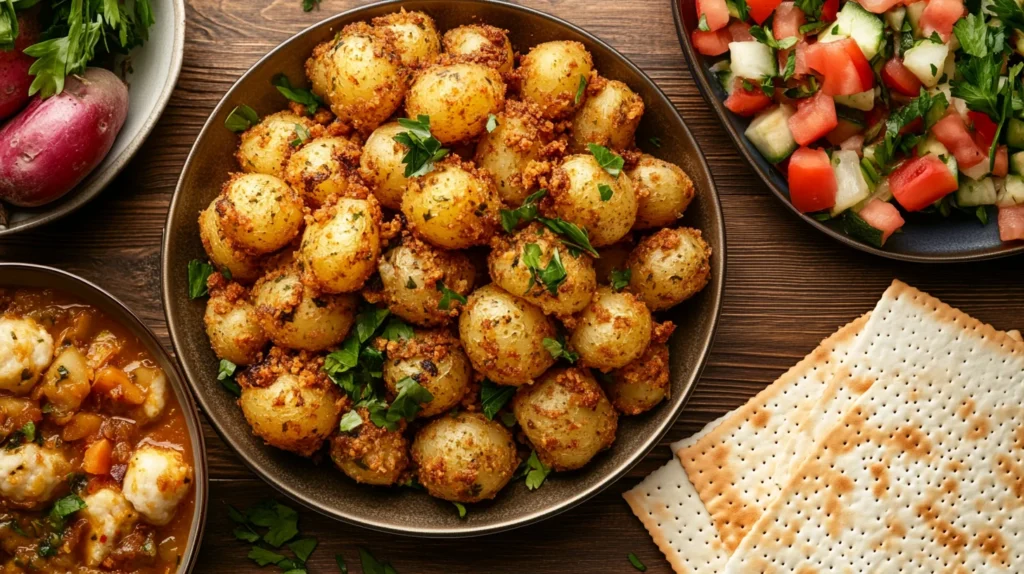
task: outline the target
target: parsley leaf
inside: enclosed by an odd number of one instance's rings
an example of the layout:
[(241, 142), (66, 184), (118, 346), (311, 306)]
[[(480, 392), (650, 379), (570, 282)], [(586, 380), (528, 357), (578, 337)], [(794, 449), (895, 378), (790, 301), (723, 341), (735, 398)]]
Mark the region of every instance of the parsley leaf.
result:
[(612, 290), (619, 291), (627, 287), (630, 282), (632, 273), (630, 269), (619, 270), (617, 269), (613, 269), (610, 275)]
[(824, 4), (824, 0), (795, 0), (795, 5), (809, 18), (816, 19), (820, 19), (822, 10)]
[(302, 7), (304, 12), (310, 12), (315, 9), (319, 9), (321, 0), (302, 0)]
[(16, 13), (15, 12), (13, 0), (0, 1), (0, 51), (8, 51), (13, 50), (15, 41), (19, 34), (19, 26)]
[(530, 456), (524, 464), (526, 472), (525, 476), (526, 480), (526, 485), (529, 490), (535, 490), (541, 487), (552, 469), (539, 460), (536, 451), (533, 451)]
[(963, 51), (972, 56), (982, 58), (988, 55), (987, 34), (989, 26), (985, 22), (984, 18), (973, 14), (969, 14), (964, 18), (959, 19), (954, 26), (954, 32), (961, 45)]
[(750, 30), (750, 34), (759, 42), (777, 50), (785, 50), (795, 45), (799, 40), (795, 37), (787, 37), (780, 40), (776, 40), (770, 26), (761, 26), (753, 25)]
[(285, 556), (264, 548), (257, 546), (253, 546), (247, 556), (247, 557), (255, 562), (262, 567), (271, 564), (276, 564), (281, 561), (285, 560)]
[(234, 377), (237, 367), (234, 363), (223, 358), (219, 364), (217, 380), (220, 381), (223, 387), (236, 397), (241, 397), (241, 389)]
[(606, 202), (610, 200), (613, 195), (613, 189), (608, 185), (603, 183), (599, 183), (598, 188), (601, 200), (601, 201)]
[(304, 564), (309, 558), (315, 549), (318, 543), (316, 539), (310, 538), (301, 538), (288, 543), (288, 548), (292, 550), (299, 562)]
[(401, 419), (412, 420), (421, 409), (421, 405), (433, 401), (433, 395), (411, 377), (406, 377), (398, 382), (396, 386), (398, 393), (391, 405), (385, 410), (381, 404), (375, 404), (370, 409), (370, 417), (372, 422), (379, 427), (385, 428), (390, 431), (398, 430), (398, 424)]
[(982, 225), (987, 225), (989, 221), (988, 214), (985, 206), (978, 206), (975, 211), (976, 218), (980, 221)]
[(232, 532), (236, 539), (251, 544), (255, 544), (260, 538), (259, 534), (254, 531), (248, 525), (241, 525), (234, 528)]
[(399, 124), (407, 130), (394, 136), (395, 141), (406, 146), (409, 150), (401, 160), (406, 166), (404, 174), (406, 178), (421, 176), (432, 171), (434, 162), (438, 161), (449, 153), (448, 149), (441, 147), (441, 143), (430, 133), (430, 118), (426, 115), (419, 115), (417, 120), (402, 118), (398, 119)]
[(294, 127), (295, 138), (289, 142), (291, 147), (297, 148), (303, 145), (311, 139), (311, 135), (307, 128), (300, 124), (295, 124)]
[(1012, 28), (1019, 30), (1024, 30), (1024, 9), (1014, 0), (993, 0), (987, 4), (987, 9), (993, 13), (1002, 23)]
[(624, 159), (607, 148), (596, 144), (590, 143), (587, 147), (603, 169), (613, 177), (618, 178), (624, 166)]
[(709, 32), (710, 28), (707, 22), (706, 14), (701, 14), (698, 23), (698, 29), (703, 32)]
[(363, 424), (363, 420), (357, 411), (351, 410), (341, 417), (339, 428), (340, 432), (350, 432)]
[(545, 348), (551, 355), (554, 359), (564, 359), (573, 365), (578, 359), (578, 354), (569, 350), (566, 345), (564, 336), (559, 335), (558, 339), (544, 338), (542, 343)]
[(574, 99), (574, 105), (578, 105), (582, 98), (585, 93), (588, 84), (588, 80), (585, 75), (581, 75), (579, 83)]
[(410, 340), (414, 338), (414, 329), (397, 317), (390, 317), (382, 332), (381, 337), (387, 340), (392, 341)]
[(259, 116), (254, 109), (244, 104), (235, 107), (226, 118), (224, 124), (227, 129), (235, 133), (244, 132), (260, 121)]
[[(1012, 117), (1014, 94), (1016, 90), (1017, 76), (1024, 67), (1023, 63), (1018, 63), (1009, 68), (1005, 91), (1003, 97), (1001, 113), (997, 125), (997, 129), (990, 148), (989, 153), (990, 168), (994, 168), (996, 154), (998, 147), (998, 143), (1004, 126), (1009, 118)], [(983, 223), (987, 224), (987, 212)]]
[(295, 510), (274, 501), (269, 501), (252, 508), (246, 514), (248, 521), (257, 526), (268, 528), (268, 532), (262, 536), (263, 541), (275, 548), (279, 548), (298, 534), (298, 515)]
[(467, 513), (466, 507), (462, 504), (458, 502), (452, 502), (458, 512), (460, 518), (464, 519), (466, 517)]
[(783, 74), (783, 81), (788, 81), (793, 77), (795, 73), (796, 55), (795, 49), (788, 54), (786, 63), (785, 68)]
[(188, 265), (189, 296), (192, 301), (208, 295), (207, 281), (210, 276), (216, 270), (213, 266), (194, 258)]
[(488, 420), (493, 420), (496, 415), (514, 395), (516, 391), (516, 387), (500, 385), (494, 383), (488, 379), (484, 379), (481, 385), (481, 401), (483, 412)]
[(497, 128), (499, 124), (497, 118), (494, 114), (489, 114), (488, 119), (486, 125), (486, 129), (488, 133), (492, 132)]
[(368, 551), (363, 548), (359, 548), (360, 560), (362, 566), (363, 574), (397, 574), (396, 570), (388, 563), (379, 561)]
[(25, 441), (30, 442), (36, 442), (36, 427), (34, 421), (29, 421), (23, 425), (19, 431), (24, 438)]
[(735, 8), (740, 21), (747, 21), (749, 14), (749, 8), (745, 0), (730, 0)]
[(438, 309), (446, 311), (450, 309), (452, 300), (454, 300), (464, 305), (467, 303), (466, 297), (446, 287), (440, 279), (436, 284), (436, 289), (442, 293), (442, 297), (438, 305)]
[(559, 286), (567, 279), (567, 273), (562, 263), (558, 249), (554, 249), (553, 253), (546, 267), (540, 268), (541, 248), (532, 242), (524, 246), (524, 252), (521, 260), (531, 273), (531, 277), (527, 292), (537, 283), (541, 284), (553, 295), (557, 295)]
[(48, 516), (49, 520), (56, 530), (62, 530), (66, 520), (70, 516), (81, 510), (85, 509), (87, 505), (83, 499), (76, 494), (70, 494), (57, 500), (51, 510)]
[(572, 223), (558, 218), (551, 218), (537, 217), (538, 221), (560, 236), (561, 241), (570, 249), (574, 256), (579, 252), (584, 251), (599, 259), (599, 254), (595, 248), (591, 245), (587, 231)]
[(315, 114), (319, 108), (324, 105), (323, 100), (308, 89), (293, 87), (288, 77), (284, 74), (279, 74), (272, 79), (272, 83), (282, 95), (289, 100), (305, 106), (307, 114), (311, 116)]
[(646, 572), (647, 568), (634, 553), (630, 552), (627, 557), (632, 566), (638, 571), (642, 572)]
[(539, 210), (539, 202), (547, 193), (547, 189), (541, 189), (525, 198), (521, 206), (513, 210), (507, 210), (503, 209), (500, 211), (501, 221), (503, 227), (507, 233), (513, 233), (520, 223), (527, 223), (533, 221), (537, 217)]
[(957, 63), (957, 70), (963, 78), (952, 82), (952, 95), (966, 101), (968, 107), (973, 110), (985, 113), (994, 119), (1000, 116), (998, 107), (999, 83), (1001, 60), (990, 55), (984, 58), (968, 57)]

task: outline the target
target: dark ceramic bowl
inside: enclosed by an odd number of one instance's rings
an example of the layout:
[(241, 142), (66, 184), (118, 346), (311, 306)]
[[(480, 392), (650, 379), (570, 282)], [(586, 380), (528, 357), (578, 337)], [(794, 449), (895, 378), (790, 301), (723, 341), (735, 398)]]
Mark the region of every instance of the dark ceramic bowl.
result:
[[(453, 2), (449, 0), (388, 1), (339, 14), (296, 35), (261, 60), (231, 88), (210, 117), (191, 152), (179, 182), (166, 224), (162, 255), (164, 304), (172, 340), (199, 402), (222, 437), (255, 472), (286, 495), (325, 515), (382, 531), (430, 537), (456, 537), (492, 533), (530, 524), (575, 506), (606, 488), (638, 462), (660, 439), (677, 418), (704, 365), (717, 322), (725, 273), (725, 231), (714, 184), (695, 139), (665, 95), (637, 68), (608, 45), (577, 27), (539, 12), (499, 2)], [(460, 520), (450, 504), (409, 489), (385, 489), (355, 484), (326, 460), (318, 464), (266, 446), (251, 431), (234, 400), (216, 381), (218, 362), (209, 345), (203, 323), (204, 301), (189, 301), (186, 270), (189, 260), (206, 258), (198, 234), (197, 215), (216, 196), (229, 173), (238, 169), (233, 155), (238, 137), (223, 127), (224, 120), (234, 107), (245, 102), (263, 115), (283, 108), (287, 103), (270, 83), (273, 76), (283, 72), (304, 83), (303, 64), (315, 46), (346, 25), (400, 9), (425, 11), (436, 20), (441, 30), (480, 21), (508, 28), (514, 45), (521, 52), (540, 42), (558, 39), (582, 41), (594, 55), (597, 68), (606, 76), (626, 82), (644, 98), (647, 109), (636, 140), (650, 149), (649, 138), (661, 138), (661, 148), (648, 150), (683, 167), (696, 183), (697, 197), (682, 223), (701, 229), (713, 250), (711, 283), (701, 294), (674, 310), (669, 317), (681, 325), (672, 341), (672, 398), (646, 415), (621, 419), (616, 444), (581, 471), (551, 476), (541, 489), (530, 493), (521, 481), (510, 485), (492, 502), (474, 505), (465, 520)]]
[(105, 189), (133, 158), (155, 126), (166, 106), (176, 85), (183, 58), (185, 38), (185, 6), (183, 0), (152, 0), (155, 23), (150, 30), (147, 43), (131, 52), (129, 71), (124, 78), (129, 85), (129, 112), (124, 125), (106, 158), (75, 188), (62, 197), (46, 205), (33, 208), (22, 208), (5, 204), (0, 209), (6, 210), (8, 221), (6, 226), (0, 224), (0, 237), (28, 230), (59, 219), (79, 209)]
[(208, 492), (208, 477), (206, 451), (198, 412), (177, 365), (160, 343), (156, 337), (130, 309), (112, 295), (93, 283), (61, 270), (40, 265), (0, 262), (0, 287), (51, 289), (74, 297), (97, 308), (109, 317), (129, 330), (146, 348), (156, 363), (164, 372), (185, 417), (193, 453), (192, 463), (194, 470), (195, 502), (186, 552), (181, 558), (178, 573), (188, 573), (193, 571), (197, 561), (205, 524)]
[(945, 219), (932, 215), (910, 214), (902, 231), (892, 236), (881, 249), (844, 234), (840, 221), (821, 222), (795, 209), (789, 199), (788, 184), (782, 174), (762, 156), (743, 134), (750, 120), (728, 112), (723, 103), (727, 95), (717, 80), (708, 69), (720, 57), (706, 57), (696, 52), (691, 43), (691, 35), (698, 25), (694, 0), (671, 0), (677, 33), (691, 72), (705, 100), (710, 104), (737, 148), (768, 188), (796, 215), (812, 226), (844, 244), (872, 254), (892, 259), (917, 262), (963, 262), (999, 258), (1024, 252), (1024, 241), (1004, 242), (1000, 240), (995, 218), (991, 217), (988, 225), (982, 226), (975, 217), (959, 213)]

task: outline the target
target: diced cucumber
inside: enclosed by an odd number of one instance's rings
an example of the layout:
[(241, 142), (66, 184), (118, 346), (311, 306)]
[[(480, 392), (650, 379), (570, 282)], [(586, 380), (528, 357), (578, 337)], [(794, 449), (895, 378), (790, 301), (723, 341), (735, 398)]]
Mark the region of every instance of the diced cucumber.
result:
[(946, 113), (949, 106), (948, 101), (945, 95), (933, 97), (932, 104), (925, 116), (926, 127), (932, 126), (940, 120)]
[(991, 172), (990, 163), (987, 157), (984, 160), (969, 168), (963, 168), (960, 170), (962, 174), (973, 180), (977, 181), (987, 176)]
[(921, 33), (920, 20), (927, 5), (927, 2), (923, 0), (906, 5), (906, 17), (910, 24), (912, 30), (915, 36), (920, 38), (922, 35)]
[(954, 177), (958, 177), (958, 165), (954, 155), (950, 153), (944, 145), (932, 136), (930, 136), (918, 144), (917, 150), (919, 156), (923, 156), (927, 154), (935, 155), (947, 165)]
[(1010, 207), (1024, 204), (1024, 177), (1017, 175), (1008, 175), (1000, 192), (997, 197), (996, 204), (1001, 207)]
[(745, 135), (769, 162), (774, 164), (782, 161), (787, 157), (798, 147), (788, 126), (788, 121), (795, 111), (792, 106), (784, 104), (762, 112), (753, 119), (746, 130)]
[(819, 34), (818, 41), (824, 43), (837, 41), (849, 37), (855, 40), (866, 58), (870, 60), (880, 51), (884, 34), (884, 26), (882, 21), (879, 17), (865, 9), (855, 2), (847, 2), (839, 13), (835, 22)]
[(846, 234), (876, 247), (881, 248), (884, 243), (882, 231), (874, 227), (862, 218), (856, 210), (850, 210), (844, 215), (842, 221), (844, 230)]
[(1011, 118), (1007, 127), (1007, 144), (1011, 147), (1018, 149), (1024, 149), (1024, 121), (1016, 118)]
[(736, 18), (742, 20), (739, 9), (736, 3), (732, 0), (726, 0), (727, 9), (731, 17)]
[(864, 111), (869, 111), (873, 109), (875, 101), (875, 94), (873, 89), (867, 91), (849, 95), (838, 95), (834, 97), (835, 103), (859, 110)]
[(871, 144), (863, 147), (862, 152), (862, 157), (873, 162), (875, 161), (875, 151), (878, 144)]
[(886, 11), (883, 15), (888, 26), (895, 32), (900, 32), (907, 12), (906, 8), (903, 6), (896, 6)]
[(759, 80), (766, 75), (773, 76), (777, 74), (777, 61), (770, 47), (757, 41), (747, 41), (745, 42), (731, 42), (729, 46), (732, 72), (735, 76), (752, 80)]
[(940, 77), (944, 72), (944, 65), (949, 52), (948, 45), (936, 43), (926, 39), (918, 42), (905, 52), (903, 63), (925, 86), (930, 88), (936, 86)]
[(709, 67), (709, 71), (717, 78), (724, 91), (728, 94), (731, 95), (734, 90), (734, 85), (733, 78), (735, 77), (732, 73), (729, 60), (722, 60)]
[(1009, 169), (1012, 174), (1024, 175), (1024, 150), (1011, 155), (1009, 159)]
[(960, 185), (956, 193), (956, 200), (959, 205), (965, 207), (974, 207), (982, 205), (991, 205), (996, 202), (997, 196), (994, 182), (991, 177), (986, 177), (976, 181), (965, 178), (960, 181)]
[(836, 202), (831, 211), (831, 215), (834, 217), (859, 203), (870, 196), (871, 192), (860, 166), (860, 158), (856, 152), (848, 150), (843, 150), (832, 153), (832, 164), (837, 184)]
[(894, 198), (887, 178), (883, 178), (877, 185), (874, 192), (867, 198), (855, 205), (853, 209), (855, 212), (859, 212), (870, 202), (875, 199), (885, 202), (889, 202)]

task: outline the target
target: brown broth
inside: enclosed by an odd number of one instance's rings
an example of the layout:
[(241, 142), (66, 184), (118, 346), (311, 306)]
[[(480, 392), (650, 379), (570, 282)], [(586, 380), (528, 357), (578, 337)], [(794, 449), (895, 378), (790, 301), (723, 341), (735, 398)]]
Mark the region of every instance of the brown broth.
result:
[[(97, 569), (85, 567), (80, 534), (86, 520), (70, 516), (60, 534), (58, 550), (55, 556), (40, 556), (40, 549), (44, 540), (59, 531), (46, 519), (54, 501), (71, 492), (70, 481), (66, 479), (53, 496), (38, 508), (26, 508), (0, 496), (0, 574), (29, 571), (46, 573), (69, 572), (135, 572), (143, 574), (167, 574), (176, 571), (185, 557), (195, 502), (195, 486), (179, 504), (175, 516), (168, 525), (156, 527), (144, 524), (141, 518), (126, 538), (134, 534), (148, 538), (156, 547), (146, 545), (146, 552), (123, 545), (122, 561), (108, 560)], [(0, 288), (0, 315), (13, 318), (30, 317), (45, 328), (53, 338), (55, 356), (66, 341), (85, 353), (97, 334), (108, 331), (120, 342), (120, 349), (105, 363), (129, 373), (137, 367), (158, 368), (157, 363), (146, 348), (130, 331), (95, 308), (65, 295), (48, 290)], [(168, 380), (165, 409), (156, 419), (144, 425), (125, 425), (134, 429), (130, 434), (130, 450), (121, 452), (109, 476), (89, 476), (82, 495), (104, 486), (119, 486), (124, 472), (116, 466), (126, 464), (125, 456), (144, 444), (154, 444), (180, 451), (190, 466), (194, 458), (185, 416)], [(55, 424), (50, 415), (42, 415), (42, 420), (35, 423), (43, 445), (64, 451), (72, 466), (72, 474), (83, 474), (82, 461), (87, 444), (100, 436), (98, 432), (81, 440), (65, 441), (61, 440), (62, 426)], [(129, 407), (106, 395), (91, 391), (76, 413), (98, 413), (106, 420), (128, 418)], [(42, 410), (46, 399), (38, 392), (43, 382), (42, 377), (31, 393), (23, 396), (35, 401), (35, 406)], [(0, 432), (0, 449), (12, 438)], [(0, 429), (6, 415), (0, 411)], [(11, 394), (0, 390), (0, 399)], [(23, 536), (15, 530), (21, 530), (29, 536)]]

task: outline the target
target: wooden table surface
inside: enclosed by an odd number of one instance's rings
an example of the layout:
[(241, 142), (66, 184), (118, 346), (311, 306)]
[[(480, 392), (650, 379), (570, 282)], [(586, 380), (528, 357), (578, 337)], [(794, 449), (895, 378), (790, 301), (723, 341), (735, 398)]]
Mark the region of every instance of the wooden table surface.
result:
[[(536, 526), (475, 540), (433, 541), (380, 534), (303, 512), (299, 528), (321, 541), (309, 564), (311, 572), (336, 572), (333, 555), (341, 552), (351, 565), (358, 563), (358, 545), (392, 562), (400, 574), (530, 572), (539, 574), (634, 572), (625, 556), (634, 551), (654, 574), (671, 570), (619, 495), (670, 458), (668, 443), (689, 435), (715, 417), (738, 406), (777, 377), (840, 325), (870, 309), (890, 281), (896, 276), (1004, 329), (1024, 326), (1024, 262), (1021, 258), (967, 265), (915, 265), (882, 260), (846, 248), (800, 222), (774, 198), (739, 157), (692, 81), (677, 41), (668, 0), (520, 0), (522, 4), (546, 11), (588, 29), (628, 56), (659, 84), (681, 111), (697, 137), (715, 175), (727, 222), (728, 272), (724, 306), (712, 357), (682, 417), (662, 442), (629, 476), (582, 506)], [(303, 13), (300, 0), (187, 0), (186, 52), (180, 82), (161, 121), (138, 156), (107, 191), (75, 215), (46, 228), (0, 240), (0, 259), (53, 265), (98, 282), (134, 308), (170, 349), (159, 293), (161, 231), (173, 189), (188, 152), (205, 119), (228, 87), (261, 56), (296, 32), (329, 15), (365, 3), (353, 0), (324, 0), (319, 12)], [(259, 569), (246, 558), (247, 547), (233, 539), (225, 505), (244, 507), (276, 494), (248, 470), (209, 427), (205, 427), (211, 473), (210, 511), (198, 572), (255, 572)]]

